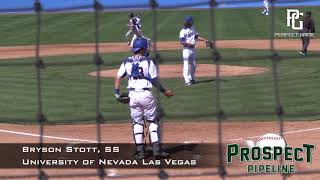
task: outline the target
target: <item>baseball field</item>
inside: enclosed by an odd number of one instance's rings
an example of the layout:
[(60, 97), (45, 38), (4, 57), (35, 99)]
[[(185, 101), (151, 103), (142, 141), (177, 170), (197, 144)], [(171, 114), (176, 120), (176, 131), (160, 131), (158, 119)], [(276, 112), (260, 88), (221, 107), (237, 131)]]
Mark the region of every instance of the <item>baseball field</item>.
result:
[[(254, 139), (267, 132), (279, 133), (279, 126), (276, 112), (274, 69), (269, 48), (271, 16), (261, 16), (261, 9), (250, 8), (216, 10), (216, 22), (214, 26), (216, 30), (217, 48), (221, 56), (220, 105), (226, 115), (222, 127), (222, 143), (238, 142), (243, 144), (248, 139)], [(53, 13), (43, 14), (42, 21), (40, 54), (45, 66), (41, 71), (43, 112), (46, 118), (43, 138), (45, 142), (71, 143), (76, 142), (96, 142), (96, 67), (93, 63), (94, 45), (94, 14), (89, 12)], [(159, 100), (164, 112), (163, 123), (163, 141), (169, 143), (217, 143), (216, 97), (217, 97), (215, 64), (211, 57), (212, 50), (205, 47), (204, 43), (198, 43), (198, 65), (196, 75), (197, 83), (191, 86), (185, 86), (182, 76), (182, 51), (177, 39), (185, 16), (190, 15), (194, 17), (196, 30), (204, 37), (210, 38), (210, 17), (207, 10), (159, 10), (157, 30), (158, 36), (158, 48), (161, 58), (160, 67), (160, 77), (163, 84), (174, 91), (175, 96), (169, 99), (159, 94)], [(38, 142), (39, 137), (38, 126), (35, 117), (37, 113), (37, 83), (34, 63), (36, 22), (33, 14), (0, 15), (0, 86), (0, 131), (2, 142), (13, 143)], [(298, 53), (301, 47), (301, 40), (296, 38), (275, 40), (275, 47), (281, 58), (277, 65), (277, 75), (279, 86), (280, 101), (284, 109), (284, 133), (287, 143), (294, 147), (304, 143), (319, 144), (320, 131), (320, 90), (320, 55), (320, 38), (311, 39), (308, 56), (302, 57)], [(123, 59), (132, 54), (124, 36), (127, 29), (126, 24), (128, 20), (127, 12), (101, 13), (100, 21), (101, 45), (100, 49), (104, 63), (101, 72), (101, 111), (104, 117), (102, 128), (102, 142), (119, 143), (133, 143), (129, 107), (116, 101), (113, 94), (114, 82), (113, 78)], [(218, 170), (216, 169), (168, 170), (170, 179), (219, 179), (219, 175), (213, 176), (204, 174)], [(113, 169), (109, 178), (119, 178), (129, 176), (133, 179), (141, 179), (142, 174), (149, 173), (148, 179), (156, 179), (157, 170), (131, 170)], [(295, 32), (286, 25), (286, 8), (277, 8), (275, 14), (275, 32)], [(138, 11), (142, 18), (144, 36), (152, 37), (152, 13), (148, 11)], [(313, 164), (297, 163), (297, 171), (320, 169), (320, 156), (319, 149), (315, 150)], [(319, 7), (302, 7), (301, 11), (312, 11), (316, 24), (320, 24)], [(80, 173), (84, 170), (59, 170), (51, 169), (45, 171), (50, 175), (72, 173)], [(241, 164), (227, 165), (228, 173), (246, 172)], [(288, 179), (320, 179), (318, 174), (293, 176)], [(36, 170), (15, 170), (9, 172), (18, 175), (35, 173)], [(282, 175), (266, 175), (258, 178), (273, 179), (280, 179)], [(7, 170), (0, 169), (0, 176), (9, 175)], [(257, 179), (254, 177), (237, 177), (237, 179)], [(121, 89), (125, 91), (127, 83), (123, 83)], [(196, 173), (204, 175), (197, 178)], [(177, 177), (182, 174), (188, 177)]]

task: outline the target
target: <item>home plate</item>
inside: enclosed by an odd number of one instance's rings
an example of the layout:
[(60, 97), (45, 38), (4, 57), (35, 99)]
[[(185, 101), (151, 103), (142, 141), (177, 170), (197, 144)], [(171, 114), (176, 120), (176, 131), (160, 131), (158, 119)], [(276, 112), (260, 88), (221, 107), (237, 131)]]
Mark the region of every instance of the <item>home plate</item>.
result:
[(108, 170), (107, 171), (107, 176), (114, 177), (112, 176), (117, 176), (118, 175), (118, 171), (114, 169), (110, 169)]

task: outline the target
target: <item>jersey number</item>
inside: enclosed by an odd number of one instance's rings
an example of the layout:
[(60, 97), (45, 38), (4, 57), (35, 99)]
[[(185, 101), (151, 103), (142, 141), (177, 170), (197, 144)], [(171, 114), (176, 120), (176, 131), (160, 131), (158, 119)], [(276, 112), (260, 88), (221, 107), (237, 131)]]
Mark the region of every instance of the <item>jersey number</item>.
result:
[(139, 64), (134, 64), (132, 68), (131, 77), (132, 75), (133, 79), (142, 79), (144, 76), (144, 72), (142, 67), (139, 67)]
[(144, 78), (144, 72), (142, 67), (139, 67), (139, 72)]

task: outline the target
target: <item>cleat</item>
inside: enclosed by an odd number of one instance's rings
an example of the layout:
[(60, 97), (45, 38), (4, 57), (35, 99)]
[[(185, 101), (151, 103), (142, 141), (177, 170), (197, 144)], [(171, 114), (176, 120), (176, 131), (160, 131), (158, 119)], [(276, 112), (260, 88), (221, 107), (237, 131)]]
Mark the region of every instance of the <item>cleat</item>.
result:
[(153, 155), (155, 159), (164, 159), (170, 157), (170, 154), (162, 150), (160, 143), (157, 142), (152, 145), (153, 151)]
[(196, 83), (196, 81), (194, 80), (189, 81), (191, 82), (185, 83), (187, 86), (190, 86)]
[(137, 151), (134, 156), (134, 158), (138, 160), (145, 159), (146, 157), (145, 152), (143, 151)]
[(301, 51), (298, 53), (302, 56), (306, 56), (306, 53)]

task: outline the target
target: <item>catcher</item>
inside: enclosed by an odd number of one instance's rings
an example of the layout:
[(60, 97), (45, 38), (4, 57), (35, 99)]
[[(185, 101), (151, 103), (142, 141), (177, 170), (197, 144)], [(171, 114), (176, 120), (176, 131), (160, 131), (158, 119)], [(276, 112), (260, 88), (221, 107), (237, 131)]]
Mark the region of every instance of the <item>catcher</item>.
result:
[(181, 30), (180, 32), (179, 39), (180, 42), (183, 47), (183, 75), (185, 82), (186, 85), (191, 85), (195, 83), (196, 60), (196, 51), (195, 49), (197, 40), (198, 41), (205, 41), (207, 47), (212, 48), (213, 48), (213, 43), (202, 37), (200, 37), (193, 27), (193, 20), (192, 16), (186, 16), (184, 22), (184, 26)]
[[(152, 145), (153, 152), (153, 156), (158, 159), (169, 157), (169, 154), (161, 150), (159, 134), (159, 125), (158, 123), (159, 119), (157, 113), (156, 101), (152, 93), (152, 87), (155, 86), (167, 97), (173, 96), (172, 90), (166, 89), (162, 86), (158, 78), (158, 74), (157, 69), (153, 61), (147, 57), (148, 55), (148, 40), (143, 38), (139, 38), (133, 43), (132, 52), (135, 54), (124, 60), (119, 69), (115, 81), (115, 85), (114, 93), (117, 100), (123, 103), (129, 103), (133, 125), (133, 135), (137, 151), (134, 158), (141, 159), (145, 158), (144, 143), (144, 118), (149, 123), (148, 130), (149, 128), (150, 141)], [(128, 78), (128, 85), (129, 95), (124, 94), (120, 95), (120, 89), (121, 79), (127, 76)]]

